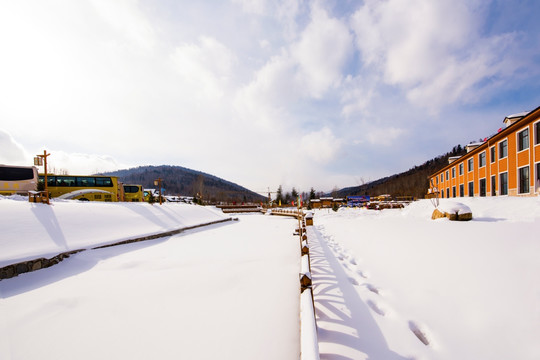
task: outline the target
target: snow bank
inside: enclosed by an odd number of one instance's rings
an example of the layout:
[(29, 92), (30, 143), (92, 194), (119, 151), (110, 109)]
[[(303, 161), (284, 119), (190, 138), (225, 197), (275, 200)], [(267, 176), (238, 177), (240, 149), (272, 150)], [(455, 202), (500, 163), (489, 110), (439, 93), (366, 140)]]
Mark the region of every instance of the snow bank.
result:
[[(0, 360), (31, 359), (69, 360), (122, 359), (139, 360), (155, 359), (240, 360), (298, 360), (300, 352), (299, 295), (298, 274), (300, 263), (297, 239), (290, 234), (296, 223), (294, 219), (256, 215), (238, 215), (239, 221), (185, 232), (159, 241), (143, 242), (82, 252), (53, 267), (0, 281)], [(185, 207), (197, 213), (198, 206)], [(137, 216), (132, 221), (141, 221)]]
[[(323, 293), (315, 293), (315, 305), (319, 315), (319, 337), (321, 354), (359, 358), (414, 359), (524, 359), (531, 360), (540, 358), (540, 314), (538, 306), (540, 302), (540, 260), (540, 241), (537, 234), (540, 227), (540, 198), (499, 197), (495, 198), (458, 198), (475, 216), (469, 222), (431, 221), (434, 208), (429, 200), (418, 201), (401, 210), (393, 209), (379, 211), (344, 209), (338, 212), (319, 210), (315, 212), (315, 230), (319, 233), (322, 250), (332, 268), (336, 292), (344, 294), (342, 302), (329, 303), (325, 296), (322, 302), (318, 302), (318, 296), (325, 295), (327, 285), (318, 287), (318, 274), (322, 274), (325, 282), (330, 269), (312, 265), (314, 288)], [(452, 207), (452, 200), (441, 199), (440, 207)], [(346, 352), (338, 345), (344, 343), (355, 351)], [(344, 327), (355, 329), (356, 335), (346, 331)], [(343, 322), (337, 323), (333, 318), (339, 316)]]
[(471, 208), (466, 205), (462, 203), (451, 201), (447, 201), (449, 202), (444, 202), (438, 206), (438, 209), (443, 212), (451, 214), (463, 215), (464, 214), (470, 214), (472, 213)]
[(0, 227), (2, 231), (0, 239), (0, 267), (26, 260), (42, 257), (49, 257), (65, 251), (89, 248), (113, 243), (130, 239), (202, 224), (230, 218), (217, 209), (179, 203), (166, 203), (161, 206), (144, 203), (112, 203), (69, 201), (52, 201), (50, 205), (32, 203), (0, 197)]

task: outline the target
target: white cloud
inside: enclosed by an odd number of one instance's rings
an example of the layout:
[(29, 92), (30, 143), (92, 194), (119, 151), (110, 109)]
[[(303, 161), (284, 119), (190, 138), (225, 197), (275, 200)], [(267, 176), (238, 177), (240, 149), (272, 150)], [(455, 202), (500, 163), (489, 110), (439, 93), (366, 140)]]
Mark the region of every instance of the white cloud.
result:
[(382, 127), (381, 126), (377, 127), (373, 127), (367, 131), (367, 140), (372, 144), (378, 146), (390, 146), (395, 145), (397, 139), (401, 136), (405, 134), (405, 130), (403, 129), (391, 126), (386, 126)]
[[(153, 27), (144, 14), (143, 10), (139, 7), (137, 1), (127, 0), (117, 0), (113, 1), (103, 0), (89, 0), (101, 18), (124, 39), (135, 45), (140, 49), (149, 52), (153, 50), (156, 44), (155, 31)], [(122, 43), (116, 42), (115, 46), (122, 46)], [(115, 42), (112, 38), (110, 42)]]
[(0, 164), (13, 165), (30, 165), (31, 158), (21, 145), (14, 140), (12, 136), (8, 133), (0, 129)]
[(314, 5), (312, 12), (312, 18), (310, 23), (302, 33), (299, 42), (293, 46), (291, 51), (294, 58), (299, 65), (300, 72), (296, 74), (299, 82), (303, 85), (310, 96), (316, 98), (321, 98), (330, 88), (339, 86), (343, 77), (342, 73), (346, 62), (353, 52), (353, 39), (346, 25), (341, 22), (337, 19), (329, 17), (326, 11)]
[(268, 5), (266, 0), (232, 0), (233, 3), (236, 3), (241, 5), (244, 12), (249, 13), (261, 15), (265, 13), (267, 11)]
[(361, 52), (364, 63), (382, 71), (386, 83), (402, 87), (407, 93), (408, 98), (414, 103), (433, 110), (445, 105), (457, 102), (469, 102), (471, 90), (482, 89), (482, 81), (496, 77), (504, 77), (515, 71), (518, 65), (512, 60), (515, 56), (510, 49), (513, 34), (485, 37), (481, 35), (480, 28), (483, 8), (474, 2), (447, 0), (440, 1), (420, 0), (407, 1), (399, 0), (379, 1), (369, 0), (353, 15), (351, 23), (357, 37), (356, 45)]
[(198, 90), (201, 96), (206, 96), (210, 99), (223, 96), (225, 91), (225, 87), (232, 76), (234, 67), (237, 62), (236, 57), (232, 51), (212, 37), (204, 36), (200, 36), (197, 44), (190, 43), (177, 46), (170, 58), (176, 71), (180, 76), (182, 82), (187, 82), (183, 88), (189, 88), (189, 93)]
[(66, 173), (72, 175), (87, 175), (117, 170), (130, 167), (125, 164), (118, 163), (113, 157), (106, 155), (75, 153), (67, 153), (63, 151), (55, 150), (46, 151), (52, 155), (48, 157), (48, 169), (56, 173)]
[(334, 160), (340, 149), (341, 145), (341, 141), (335, 136), (330, 128), (325, 127), (317, 131), (311, 132), (301, 137), (300, 142), (300, 149), (305, 157), (317, 163), (326, 164)]

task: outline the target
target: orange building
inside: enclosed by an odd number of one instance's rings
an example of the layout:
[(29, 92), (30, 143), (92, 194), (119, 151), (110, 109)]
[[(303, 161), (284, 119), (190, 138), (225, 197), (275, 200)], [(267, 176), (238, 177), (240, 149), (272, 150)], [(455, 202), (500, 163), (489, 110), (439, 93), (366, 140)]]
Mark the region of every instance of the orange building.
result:
[(438, 196), (442, 198), (451, 198), (469, 196), (536, 196), (540, 194), (540, 106), (531, 112), (509, 115), (504, 120), (505, 127), (496, 134), (479, 143), (466, 145), (467, 153), (460, 157), (449, 158), (449, 164), (434, 174), (430, 176), (430, 191), (439, 191)]

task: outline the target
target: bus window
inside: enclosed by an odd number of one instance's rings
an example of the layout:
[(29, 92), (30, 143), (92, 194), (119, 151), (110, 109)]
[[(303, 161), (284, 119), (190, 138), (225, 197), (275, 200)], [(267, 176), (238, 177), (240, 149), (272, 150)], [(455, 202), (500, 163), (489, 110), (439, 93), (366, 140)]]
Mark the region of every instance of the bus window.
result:
[(60, 186), (64, 187), (64, 186), (68, 187), (72, 187), (76, 186), (76, 178), (71, 176), (56, 176), (56, 186)]
[(82, 187), (94, 187), (96, 184), (95, 178), (93, 177), (84, 177), (78, 176), (77, 179), (77, 186)]
[(37, 190), (38, 176), (36, 167), (0, 165), (0, 194), (4, 195), (21, 194), (26, 194), (30, 191)]
[(101, 187), (109, 187), (113, 186), (112, 181), (110, 177), (97, 177), (95, 178), (96, 182), (96, 186)]

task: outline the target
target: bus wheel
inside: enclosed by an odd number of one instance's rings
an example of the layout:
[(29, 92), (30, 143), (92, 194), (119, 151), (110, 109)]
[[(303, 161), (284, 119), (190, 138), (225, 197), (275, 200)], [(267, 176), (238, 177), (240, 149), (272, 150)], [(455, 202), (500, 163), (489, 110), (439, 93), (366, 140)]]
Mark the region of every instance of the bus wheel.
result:
[(85, 198), (80, 198), (79, 201), (91, 201), (89, 199)]

